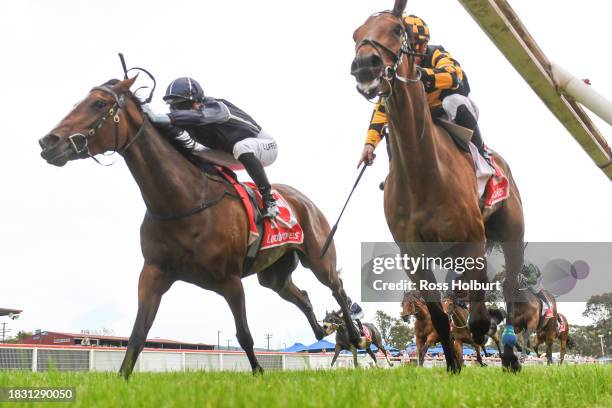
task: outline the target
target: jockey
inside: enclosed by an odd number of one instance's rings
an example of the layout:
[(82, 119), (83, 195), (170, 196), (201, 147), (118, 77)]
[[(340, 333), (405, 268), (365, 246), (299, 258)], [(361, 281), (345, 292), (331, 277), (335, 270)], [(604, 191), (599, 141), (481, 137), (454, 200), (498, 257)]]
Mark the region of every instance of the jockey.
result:
[(348, 297), (347, 300), (348, 305), (351, 319), (355, 321), (357, 324), (362, 335), (364, 334), (363, 326), (360, 320), (364, 317), (364, 313), (360, 305), (356, 303), (353, 303), (350, 297)]
[(186, 77), (176, 79), (169, 84), (163, 99), (169, 106), (170, 114), (154, 114), (148, 109), (144, 109), (150, 119), (155, 125), (170, 126), (186, 131), (194, 141), (211, 149), (217, 149), (231, 154), (244, 165), (245, 169), (262, 194), (263, 208), (263, 217), (273, 218), (279, 213), (264, 167), (274, 162), (279, 152), (275, 140), (258, 125), (252, 117), (228, 101), (205, 96), (202, 88), (196, 80)]
[[(472, 141), (482, 156), (490, 163), (490, 157), (484, 145), (478, 125), (478, 109), (474, 102), (469, 98), (470, 89), (467, 77), (460, 65), (441, 45), (428, 45), (430, 37), (429, 29), (423, 20), (413, 15), (405, 15), (403, 19), (413, 50), (421, 55), (415, 56), (415, 63), (426, 92), (429, 106), (434, 117), (441, 117), (446, 116), (450, 121), (473, 131)], [(383, 131), (388, 122), (384, 97), (381, 97), (376, 104), (371, 119), (363, 151), (357, 167), (364, 162), (371, 166), (375, 157), (374, 150), (383, 137)]]
[[(553, 309), (550, 304), (549, 301), (543, 292), (543, 288), (541, 284), (542, 276), (540, 269), (534, 263), (528, 263), (530, 264), (524, 265), (519, 275), (519, 282), (527, 289), (539, 299), (541, 300), (546, 307), (545, 318), (546, 319), (552, 318), (554, 314)], [(562, 320), (558, 317), (559, 323)]]

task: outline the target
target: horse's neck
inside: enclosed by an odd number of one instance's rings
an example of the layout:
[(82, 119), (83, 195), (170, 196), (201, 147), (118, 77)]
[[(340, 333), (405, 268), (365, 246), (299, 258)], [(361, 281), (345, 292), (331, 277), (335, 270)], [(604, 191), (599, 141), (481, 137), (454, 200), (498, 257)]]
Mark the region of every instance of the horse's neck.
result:
[(408, 190), (413, 199), (423, 199), (427, 197), (426, 191), (431, 189), (432, 183), (440, 183), (440, 163), (434, 135), (435, 129), (424, 91), (420, 83), (405, 84), (396, 79), (392, 96), (387, 99), (386, 104), (390, 126), (389, 143), (391, 152), (390, 175), (396, 184), (404, 191)]
[(139, 187), (147, 208), (153, 212), (161, 215), (182, 213), (199, 204), (204, 198), (202, 172), (178, 152), (150, 123), (146, 123), (144, 133), (131, 146), (124, 155), (126, 163)]

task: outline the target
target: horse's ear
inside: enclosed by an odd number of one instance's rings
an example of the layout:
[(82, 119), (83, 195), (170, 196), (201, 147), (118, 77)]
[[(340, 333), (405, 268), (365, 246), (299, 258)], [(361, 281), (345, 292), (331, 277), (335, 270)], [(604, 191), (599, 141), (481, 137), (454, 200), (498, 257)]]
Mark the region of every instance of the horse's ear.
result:
[(138, 74), (137, 73), (134, 77), (130, 78), (120, 81), (114, 86), (115, 90), (119, 93), (122, 93), (127, 92), (136, 80), (138, 76)]
[(395, 3), (392, 12), (395, 16), (400, 17), (401, 17), (406, 7), (407, 1), (408, 0), (395, 0)]

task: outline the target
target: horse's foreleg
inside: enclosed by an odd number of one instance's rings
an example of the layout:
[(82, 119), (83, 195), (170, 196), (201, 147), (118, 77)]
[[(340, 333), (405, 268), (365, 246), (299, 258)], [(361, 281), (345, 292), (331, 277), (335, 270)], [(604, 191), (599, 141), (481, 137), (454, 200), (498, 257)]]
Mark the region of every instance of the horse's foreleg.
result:
[(358, 360), (357, 349), (355, 346), (351, 344), (350, 349), (352, 353), (353, 357), (354, 364), (354, 368), (359, 368)]
[(448, 316), (443, 310), (440, 302), (427, 302), (427, 307), (429, 311), (433, 325), (438, 335), (444, 351), (447, 366), (447, 370), (457, 374), (461, 369), (458, 357), (455, 351), (453, 342), (451, 337)]
[(481, 348), (483, 348), (482, 346), (475, 344), (473, 345), (476, 353), (477, 361), (481, 367), (485, 367), (488, 365), (482, 361), (482, 357), (480, 352)]
[(258, 362), (253, 349), (254, 344), (252, 336), (249, 329), (246, 315), (245, 298), (243, 284), (239, 277), (237, 277), (226, 282), (220, 291), (228, 303), (234, 317), (237, 332), (236, 336), (240, 345), (245, 352), (248, 358), (252, 368), (253, 374), (259, 373), (263, 373), (263, 369)]
[(331, 367), (333, 367), (342, 349), (342, 347), (337, 343), (335, 347), (335, 353), (332, 359), (331, 363)]
[(561, 342), (560, 349), (560, 356), (559, 365), (563, 365), (564, 357), (566, 353), (568, 340), (568, 336), (563, 333), (560, 336), (560, 344)]
[(145, 264), (140, 274), (138, 288), (138, 307), (137, 316), (128, 343), (126, 354), (122, 363), (119, 373), (127, 380), (132, 372), (136, 363), (138, 357), (144, 346), (146, 338), (155, 318), (162, 296), (169, 288), (172, 283), (158, 266)]
[[(519, 292), (518, 281), (518, 275), (524, 263), (524, 256), (523, 235), (522, 226), (518, 224), (511, 228), (504, 234), (502, 242), (503, 249), (506, 266), (506, 276), (503, 286), (503, 292), (506, 303), (506, 324), (502, 335), (503, 353), (501, 354), (502, 366), (512, 372), (517, 372), (522, 368), (514, 352), (514, 348), (517, 344), (517, 337), (513, 325), (514, 312), (513, 307)], [(514, 211), (506, 210), (510, 212), (505, 215), (504, 219), (511, 220), (519, 216), (522, 220), (522, 211), (519, 205), (515, 206)], [(511, 231), (513, 228), (517, 231)]]

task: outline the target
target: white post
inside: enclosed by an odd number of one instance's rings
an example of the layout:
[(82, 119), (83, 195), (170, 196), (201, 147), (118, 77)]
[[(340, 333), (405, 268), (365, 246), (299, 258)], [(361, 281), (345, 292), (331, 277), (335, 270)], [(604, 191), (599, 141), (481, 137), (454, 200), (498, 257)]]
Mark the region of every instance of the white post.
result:
[(32, 351), (32, 371), (35, 372), (37, 371), (38, 350), (37, 348), (33, 348)]
[(223, 371), (223, 353), (219, 351), (219, 371)]
[(286, 358), (285, 354), (282, 354), (281, 357), (281, 367), (282, 371), (285, 371), (286, 369)]
[(586, 84), (580, 79), (574, 76), (555, 63), (551, 63), (552, 73), (554, 81), (562, 90), (587, 108), (609, 124), (612, 125), (612, 102), (597, 92), (590, 86)]
[(95, 367), (93, 366), (95, 365), (94, 361), (94, 350), (93, 348), (89, 350), (89, 370), (90, 372), (94, 371)]
[(181, 367), (183, 372), (187, 371), (186, 370), (186, 354), (187, 353), (183, 352), (181, 354)]

